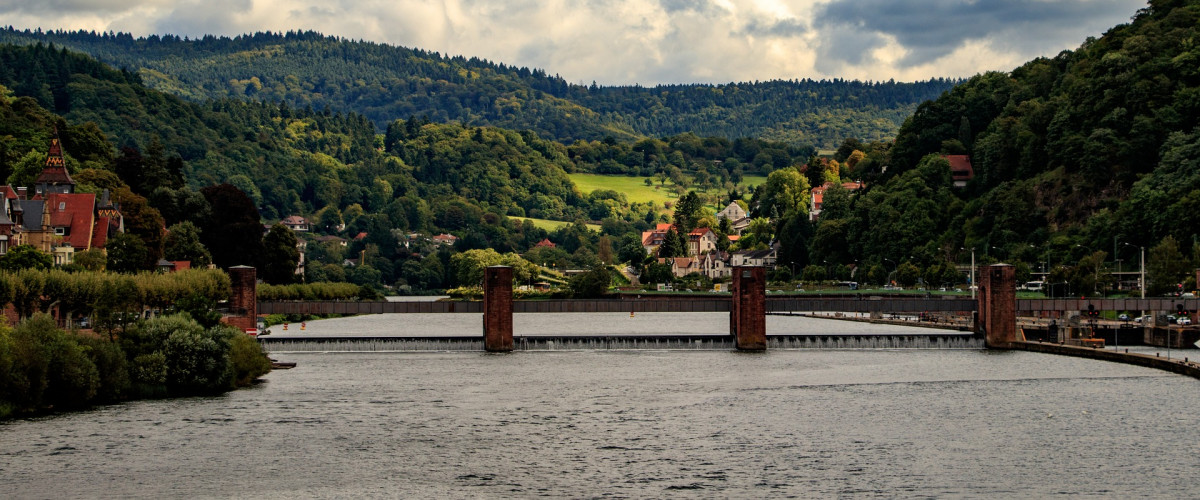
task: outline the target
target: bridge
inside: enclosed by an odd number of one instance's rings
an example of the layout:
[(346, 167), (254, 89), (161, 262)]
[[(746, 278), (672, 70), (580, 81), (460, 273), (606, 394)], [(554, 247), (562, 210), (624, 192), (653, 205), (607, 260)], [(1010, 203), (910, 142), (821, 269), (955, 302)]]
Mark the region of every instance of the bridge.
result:
[[(471, 313), (484, 315), (483, 336), (464, 336), (458, 341), (478, 340), (486, 351), (505, 352), (513, 350), (512, 313), (552, 313), (729, 312), (731, 334), (717, 337), (697, 335), (684, 339), (670, 339), (653, 334), (585, 339), (577, 337), (543, 338), (536, 341), (561, 345), (584, 342), (590, 345), (619, 346), (638, 341), (660, 345), (671, 341), (683, 345), (728, 345), (739, 350), (764, 350), (770, 345), (784, 347), (833, 340), (811, 336), (766, 337), (764, 316), (769, 313), (796, 312), (865, 313), (876, 319), (888, 314), (944, 313), (972, 319), (969, 329), (989, 347), (1003, 347), (1019, 340), (1016, 316), (1052, 317), (1064, 320), (1060, 340), (1071, 337), (1066, 320), (1070, 315), (1087, 310), (1155, 311), (1194, 310), (1200, 307), (1199, 299), (1016, 299), (1013, 267), (1005, 265), (986, 266), (981, 274), (979, 296), (975, 299), (950, 296), (768, 296), (765, 291), (765, 270), (757, 267), (734, 268), (731, 296), (691, 296), (625, 295), (617, 299), (517, 301), (512, 298), (511, 268), (489, 267), (485, 274), (484, 301), (395, 302), (377, 301), (359, 302), (315, 301), (257, 302), (253, 267), (231, 268), (234, 294), (231, 304), (235, 314), (226, 321), (249, 330), (256, 327), (257, 314), (326, 314)], [(963, 333), (932, 334), (925, 340), (939, 345), (953, 338), (963, 339)], [(391, 337), (366, 340), (373, 342), (419, 342), (430, 339)], [(531, 349), (530, 339), (520, 339), (519, 348)], [(1171, 340), (1181, 344), (1188, 339), (1181, 334)], [(872, 346), (888, 347), (876, 341)]]

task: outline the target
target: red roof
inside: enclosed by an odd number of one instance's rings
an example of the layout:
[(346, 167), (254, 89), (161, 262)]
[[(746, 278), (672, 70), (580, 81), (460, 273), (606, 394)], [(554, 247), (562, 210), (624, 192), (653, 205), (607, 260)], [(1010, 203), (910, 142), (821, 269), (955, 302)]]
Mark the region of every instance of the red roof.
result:
[(104, 248), (107, 242), (109, 227), (112, 221), (107, 217), (98, 217), (92, 231), (92, 248)]
[(47, 196), (45, 209), (49, 214), (51, 228), (68, 228), (65, 232), (64, 241), (78, 250), (86, 250), (92, 246), (93, 225), (94, 219), (95, 195), (86, 193), (70, 194), (52, 193)]
[(950, 164), (950, 168), (953, 180), (958, 181), (966, 181), (973, 178), (973, 168), (969, 156), (965, 155), (942, 155)]
[(555, 248), (557, 245), (546, 238), (534, 245), (536, 247), (542, 247)]
[(305, 218), (298, 215), (291, 215), (282, 220), (281, 223), (288, 226), (301, 225), (308, 224)]

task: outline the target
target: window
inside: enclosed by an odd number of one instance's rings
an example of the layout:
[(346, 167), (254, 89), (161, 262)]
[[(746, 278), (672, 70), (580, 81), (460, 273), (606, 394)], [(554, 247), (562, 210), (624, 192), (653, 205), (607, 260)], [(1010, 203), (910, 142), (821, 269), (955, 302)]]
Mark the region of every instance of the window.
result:
[(59, 211), (64, 211), (65, 209), (65, 201), (60, 201), (58, 208)]
[(66, 227), (55, 227), (54, 230), (54, 234), (57, 235), (61, 236), (65, 235), (66, 231)]

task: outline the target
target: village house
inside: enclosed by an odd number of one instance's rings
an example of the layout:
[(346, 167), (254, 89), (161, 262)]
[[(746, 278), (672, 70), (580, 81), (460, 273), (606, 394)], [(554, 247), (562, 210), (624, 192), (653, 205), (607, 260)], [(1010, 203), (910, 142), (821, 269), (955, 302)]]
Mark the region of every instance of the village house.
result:
[(951, 175), (954, 188), (964, 188), (970, 180), (974, 177), (973, 168), (969, 155), (942, 155), (950, 164)]
[(306, 218), (298, 215), (292, 215), (283, 219), (281, 223), (290, 229), (295, 232), (308, 232), (310, 229), (310, 225)]
[(749, 227), (751, 220), (748, 213), (737, 202), (732, 202), (717, 214), (718, 220), (726, 219), (730, 221), (731, 235), (740, 235), (743, 230)]
[(777, 252), (775, 248), (764, 250), (750, 250), (734, 252), (730, 257), (729, 266), (733, 267), (740, 266), (759, 266), (773, 268), (777, 265), (776, 258)]
[(453, 246), (457, 241), (458, 237), (447, 233), (443, 233), (432, 237), (431, 240), (437, 244), (449, 246)]
[[(809, 213), (811, 221), (817, 221), (821, 212), (825, 194), (827, 190), (833, 187), (833, 183), (828, 182), (820, 186), (816, 187), (811, 190), (810, 205)], [(862, 188), (863, 184), (860, 182), (845, 182), (840, 185), (852, 193)]]
[(547, 238), (544, 239), (535, 244), (533, 248), (555, 248), (556, 244), (552, 242)]
[(705, 227), (695, 229), (688, 234), (688, 251), (690, 256), (699, 256), (717, 250), (718, 235), (710, 228)]
[(0, 197), (3, 205), (0, 211), (0, 255), (17, 245), (28, 245), (53, 255), (55, 265), (72, 264), (75, 252), (104, 247), (110, 236), (123, 231), (123, 219), (116, 204), (111, 202), (107, 191), (103, 192), (98, 203), (95, 193), (74, 193), (76, 184), (69, 175), (59, 140), (57, 136), (52, 139), (44, 169), (35, 181), (35, 195), (29, 199), (25, 187), (0, 186)]
[(642, 244), (647, 254), (655, 254), (660, 246), (664, 243), (667, 234), (674, 224), (658, 223), (654, 229), (642, 232)]

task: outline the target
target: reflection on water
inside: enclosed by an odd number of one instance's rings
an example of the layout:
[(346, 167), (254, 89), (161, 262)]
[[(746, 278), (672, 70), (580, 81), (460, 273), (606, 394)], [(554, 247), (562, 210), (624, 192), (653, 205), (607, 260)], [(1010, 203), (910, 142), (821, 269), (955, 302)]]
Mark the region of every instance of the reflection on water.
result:
[(291, 354), (298, 368), (270, 373), (267, 384), (219, 397), (130, 403), (85, 412), (0, 424), (0, 476), (11, 498), (108, 497), (416, 497), (420, 498), (613, 497), (1006, 497), (1089, 496), (1186, 498), (1200, 492), (1200, 452), (1194, 439), (1200, 407), (1200, 381), (1133, 366), (1023, 352), (929, 350), (877, 351), (775, 351), (757, 355), (717, 351), (584, 351), (523, 353)]

